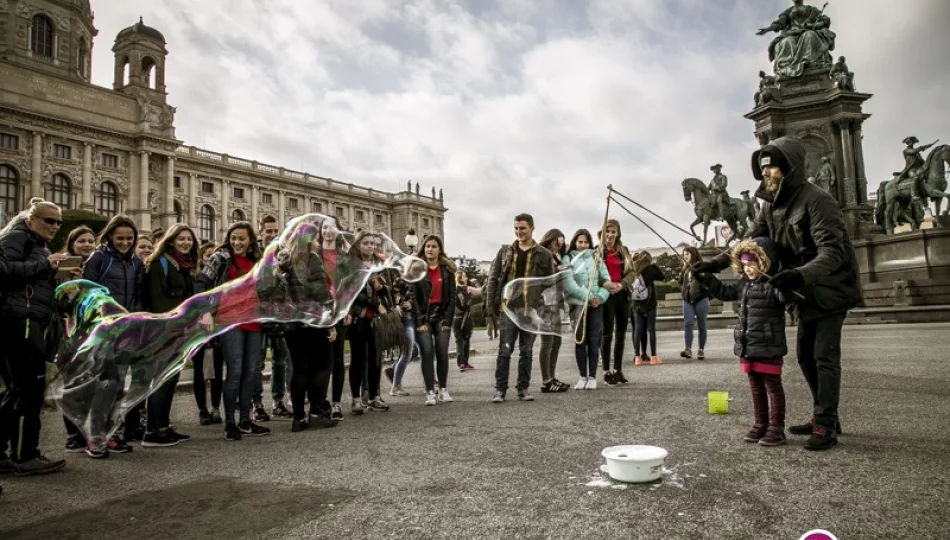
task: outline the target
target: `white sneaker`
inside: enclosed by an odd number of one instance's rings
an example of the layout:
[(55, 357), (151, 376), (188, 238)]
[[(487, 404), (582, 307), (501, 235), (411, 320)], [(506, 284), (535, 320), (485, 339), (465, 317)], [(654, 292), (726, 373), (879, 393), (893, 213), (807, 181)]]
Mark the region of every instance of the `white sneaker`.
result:
[(428, 391), (427, 394), (425, 402), (426, 407), (427, 406), (435, 406), (437, 402), (436, 394), (435, 391)]
[(399, 385), (394, 385), (390, 391), (390, 396), (400, 396), (404, 397), (410, 395), (410, 393), (406, 391)]
[(439, 392), (438, 396), (438, 400), (444, 402), (448, 403), (449, 402), (453, 402), (454, 400), (450, 395), (446, 388), (442, 388)]
[(589, 378), (587, 377), (580, 377), (578, 381), (574, 387), (575, 390), (582, 390), (586, 388), (589, 383)]
[(595, 377), (590, 377), (588, 380), (587, 385), (585, 389), (588, 390), (596, 390), (597, 388), (597, 381)]

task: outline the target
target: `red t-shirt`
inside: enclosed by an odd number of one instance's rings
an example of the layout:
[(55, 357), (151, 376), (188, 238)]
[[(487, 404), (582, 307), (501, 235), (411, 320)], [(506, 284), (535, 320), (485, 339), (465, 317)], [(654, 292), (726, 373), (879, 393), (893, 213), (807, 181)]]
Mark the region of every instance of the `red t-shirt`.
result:
[(338, 263), (338, 252), (334, 249), (329, 250), (325, 249), (322, 251), (322, 255), (324, 266), (326, 272), (330, 295), (335, 296), (335, 289), (334, 278)]
[(612, 282), (620, 282), (622, 275), (622, 262), (616, 250), (608, 250), (605, 260), (605, 264)]
[[(229, 265), (227, 276), (227, 280), (231, 281), (240, 277), (248, 273), (253, 267), (255, 263), (247, 257), (234, 254), (234, 264)], [(261, 327), (259, 323), (250, 323), (237, 326), (244, 330), (252, 332), (261, 332)], [(231, 301), (246, 303), (253, 302), (256, 304), (258, 301), (255, 293), (254, 298), (243, 298), (231, 297)], [(248, 289), (253, 291), (253, 287)], [(245, 306), (250, 309), (250, 305)]]
[(441, 266), (437, 266), (434, 268), (428, 268), (427, 270), (429, 278), (432, 284), (431, 294), (430, 295), (429, 304), (440, 304), (442, 301), (442, 291), (443, 285), (442, 281)]

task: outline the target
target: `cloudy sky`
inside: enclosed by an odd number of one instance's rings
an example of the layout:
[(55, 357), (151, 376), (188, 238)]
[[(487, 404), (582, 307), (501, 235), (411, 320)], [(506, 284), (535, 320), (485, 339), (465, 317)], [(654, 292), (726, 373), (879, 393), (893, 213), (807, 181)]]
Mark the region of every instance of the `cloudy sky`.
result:
[[(488, 259), (502, 242), (512, 241), (511, 218), (522, 210), (534, 214), (539, 235), (555, 226), (569, 235), (580, 226), (596, 231), (602, 221), (608, 184), (681, 225), (688, 225), (693, 216), (678, 184), (685, 177), (711, 178), (709, 165), (722, 162), (733, 196), (754, 186), (747, 163), (755, 144), (752, 123), (742, 116), (752, 108), (758, 70), (771, 71), (766, 52), (770, 36), (754, 35), (792, 2), (785, 0), (296, 0), (196, 2), (192, 0), (92, 0), (99, 32), (93, 73), (96, 84), (111, 86), (113, 37), (140, 17), (165, 34), (170, 55), (167, 70), (168, 101), (177, 108), (177, 135), (187, 144), (389, 191), (403, 190), (407, 180), (419, 181), (425, 194), (434, 186), (445, 192), (447, 251)], [(826, 8), (838, 37), (835, 54), (847, 55), (859, 91), (875, 94), (866, 105), (865, 150), (869, 180), (873, 187), (902, 167), (901, 140), (912, 133), (925, 142), (950, 138), (950, 30), (950, 3), (946, 0), (831, 0)], [(626, 244), (638, 247), (662, 245), (658, 238), (621, 211)], [(663, 225), (657, 229), (674, 244), (686, 237)]]

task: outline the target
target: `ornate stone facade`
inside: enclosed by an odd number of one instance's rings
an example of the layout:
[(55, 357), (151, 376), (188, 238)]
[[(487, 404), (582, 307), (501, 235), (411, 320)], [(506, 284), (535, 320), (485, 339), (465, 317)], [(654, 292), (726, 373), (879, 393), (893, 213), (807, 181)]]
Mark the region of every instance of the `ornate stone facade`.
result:
[(113, 89), (92, 86), (88, 78), (93, 40), (97, 33), (88, 0), (0, 0), (0, 204), (8, 216), (24, 208), (30, 197), (41, 196), (67, 206), (109, 214), (121, 212), (132, 216), (144, 230), (183, 221), (193, 225), (204, 239), (220, 240), (230, 223), (241, 218), (256, 223), (267, 214), (283, 222), (302, 213), (319, 212), (336, 216), (347, 229), (367, 228), (381, 231), (401, 243), (409, 228), (415, 228), (419, 235), (444, 233), (445, 207), (440, 196), (422, 196), (419, 190), (389, 193), (190, 146), (175, 138), (175, 108), (166, 103), (165, 62), (168, 53), (163, 35), (141, 21), (119, 32), (114, 43), (115, 68)]

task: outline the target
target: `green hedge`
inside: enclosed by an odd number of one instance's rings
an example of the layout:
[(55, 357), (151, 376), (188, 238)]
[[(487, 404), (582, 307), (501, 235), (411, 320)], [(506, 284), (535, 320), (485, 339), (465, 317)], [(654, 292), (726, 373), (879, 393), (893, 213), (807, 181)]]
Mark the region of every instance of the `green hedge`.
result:
[(85, 225), (89, 227), (98, 234), (105, 226), (108, 222), (109, 218), (97, 213), (85, 210), (63, 210), (63, 224), (57, 234), (53, 239), (50, 247), (51, 251), (56, 252), (64, 248), (66, 239), (70, 231), (81, 225)]

